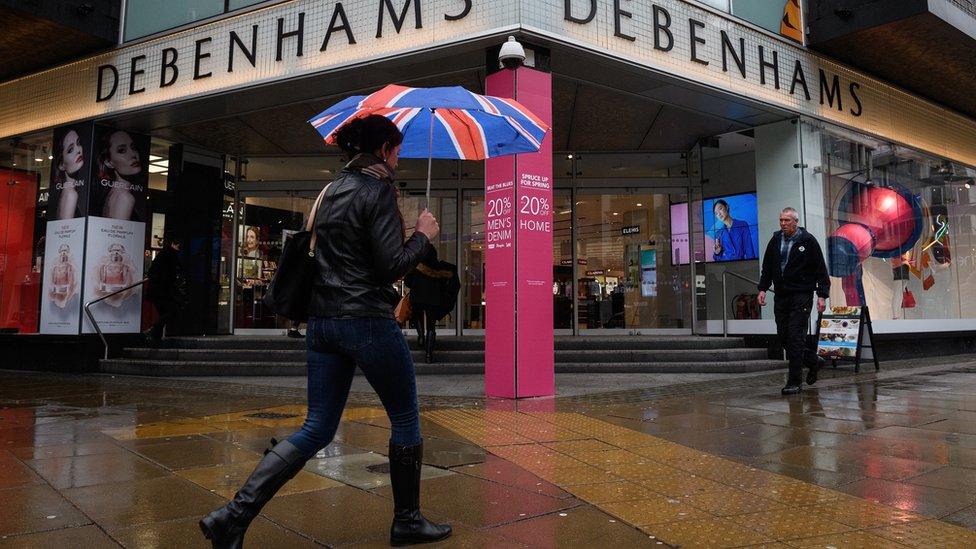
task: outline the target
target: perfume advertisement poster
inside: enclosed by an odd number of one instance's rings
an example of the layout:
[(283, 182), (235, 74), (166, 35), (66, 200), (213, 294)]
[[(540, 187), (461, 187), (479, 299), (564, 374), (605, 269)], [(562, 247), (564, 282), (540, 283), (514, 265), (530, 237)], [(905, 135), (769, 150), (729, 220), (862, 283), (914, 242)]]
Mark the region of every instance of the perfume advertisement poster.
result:
[(89, 194), (91, 187), (93, 125), (89, 123), (61, 127), (54, 130), (51, 157), (51, 170), (47, 217), (48, 221), (78, 218), (87, 215)]
[(49, 221), (46, 227), (40, 321), (40, 334), (78, 334), (82, 303), (80, 294), (82, 286), (82, 274), (85, 238), (85, 218), (79, 218)]
[[(112, 295), (106, 299), (92, 306), (90, 310), (104, 333), (135, 333), (140, 331), (141, 323), (142, 286), (118, 293), (114, 293), (143, 279), (143, 260), (146, 223), (124, 220), (89, 217), (84, 297), (85, 302)], [(94, 330), (86, 316), (83, 320), (83, 332), (93, 334)]]
[(88, 215), (106, 218), (142, 222), (148, 222), (148, 180), (150, 137), (106, 126), (95, 126), (94, 135), (95, 158), (92, 164), (91, 179), (94, 183), (90, 192)]

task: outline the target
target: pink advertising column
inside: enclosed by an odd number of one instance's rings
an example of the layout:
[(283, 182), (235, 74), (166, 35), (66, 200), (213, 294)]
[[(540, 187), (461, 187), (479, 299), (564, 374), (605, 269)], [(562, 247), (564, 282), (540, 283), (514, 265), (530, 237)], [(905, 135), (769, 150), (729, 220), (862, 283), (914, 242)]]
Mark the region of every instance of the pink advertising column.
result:
[[(485, 237), (486, 251), (486, 322), (485, 377), (486, 395), (490, 397), (515, 398), (550, 396), (554, 394), (552, 239), (552, 212), (553, 186), (552, 131), (546, 136), (539, 152), (489, 159), (486, 165)], [(551, 74), (525, 67), (499, 71), (487, 77), (487, 95), (515, 98), (545, 123), (551, 124), (552, 85)]]

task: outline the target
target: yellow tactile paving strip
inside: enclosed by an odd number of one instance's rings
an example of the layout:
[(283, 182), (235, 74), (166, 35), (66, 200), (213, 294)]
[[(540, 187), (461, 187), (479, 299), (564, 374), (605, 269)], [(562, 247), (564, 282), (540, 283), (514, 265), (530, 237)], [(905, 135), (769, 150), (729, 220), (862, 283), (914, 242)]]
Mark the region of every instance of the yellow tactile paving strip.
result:
[(425, 412), (423, 416), (575, 495), (575, 496), (669, 544), (684, 547), (835, 547), (840, 548), (907, 547), (976, 548), (976, 532), (921, 515), (893, 508), (718, 457), (577, 413), (443, 409)]

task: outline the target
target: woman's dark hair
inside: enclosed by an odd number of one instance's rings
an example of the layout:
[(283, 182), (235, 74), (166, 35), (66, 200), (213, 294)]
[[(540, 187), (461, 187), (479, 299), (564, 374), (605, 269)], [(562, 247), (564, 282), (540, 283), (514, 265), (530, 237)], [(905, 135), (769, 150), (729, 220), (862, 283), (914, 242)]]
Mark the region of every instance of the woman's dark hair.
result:
[(362, 118), (358, 118), (343, 125), (333, 134), (335, 143), (351, 158), (360, 153), (372, 153), (382, 148), (383, 145), (388, 143), (391, 148), (400, 145), (403, 140), (403, 134), (395, 124), (384, 116), (372, 114)]
[[(54, 168), (52, 176), (51, 187), (54, 187), (67, 181), (69, 174), (59, 167), (64, 158), (64, 141), (73, 130), (79, 137), (81, 133), (73, 127), (63, 133), (57, 141), (52, 144), (52, 157), (53, 155), (52, 165)], [(82, 169), (84, 169), (88, 167), (86, 162)]]
[(726, 212), (730, 212), (730, 209), (728, 204), (725, 200), (721, 199), (717, 200), (713, 203), (713, 214), (714, 212), (716, 207), (720, 205), (724, 206), (726, 210)]
[(106, 164), (109, 160), (111, 152), (111, 137), (118, 133), (128, 133), (121, 130), (105, 132), (101, 137), (98, 144), (98, 156), (97, 156), (99, 180), (114, 181), (117, 179), (118, 175), (114, 169)]

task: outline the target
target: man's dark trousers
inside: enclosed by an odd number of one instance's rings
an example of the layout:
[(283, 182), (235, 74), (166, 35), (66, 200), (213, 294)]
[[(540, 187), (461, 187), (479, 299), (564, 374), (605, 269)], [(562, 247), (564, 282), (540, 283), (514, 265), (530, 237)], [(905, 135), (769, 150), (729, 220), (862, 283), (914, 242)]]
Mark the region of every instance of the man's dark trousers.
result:
[(810, 366), (816, 364), (816, 358), (812, 349), (807, 345), (806, 336), (813, 300), (813, 293), (795, 293), (785, 294), (775, 293), (774, 312), (779, 340), (785, 349), (789, 363), (789, 375), (787, 385), (801, 385), (803, 380), (802, 369), (804, 365)]
[(152, 302), (158, 313), (158, 318), (150, 330), (150, 335), (154, 342), (158, 342), (162, 339), (164, 327), (180, 314), (182, 307), (181, 303), (175, 299), (161, 299)]

